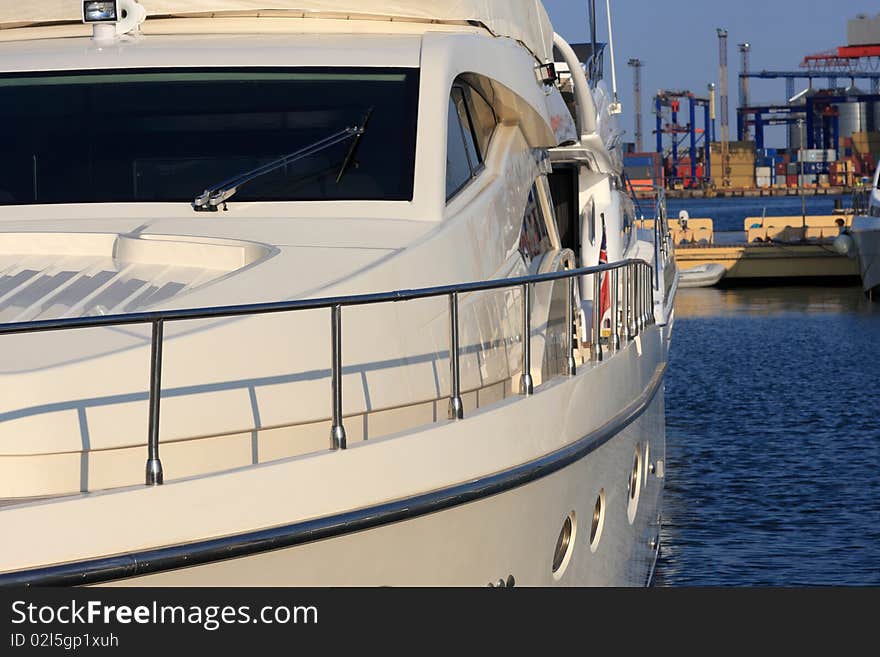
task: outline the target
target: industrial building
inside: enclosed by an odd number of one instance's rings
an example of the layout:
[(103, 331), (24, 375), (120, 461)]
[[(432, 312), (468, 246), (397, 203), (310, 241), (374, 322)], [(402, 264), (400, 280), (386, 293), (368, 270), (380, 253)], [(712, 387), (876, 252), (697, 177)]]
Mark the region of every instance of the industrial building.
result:
[[(862, 184), (880, 162), (880, 17), (858, 16), (847, 23), (848, 44), (824, 53), (806, 55), (797, 70), (784, 71), (750, 70), (751, 44), (739, 43), (740, 64), (738, 105), (736, 109), (736, 140), (731, 139), (728, 115), (727, 30), (717, 29), (719, 48), (719, 81), (709, 85), (708, 94), (701, 96), (687, 90), (659, 90), (654, 98), (655, 128), (655, 151), (647, 154), (634, 146), (626, 158), (627, 174), (638, 192), (657, 184), (672, 192), (683, 191), (693, 194), (752, 194), (845, 193)], [(748, 92), (750, 79), (778, 79), (785, 83), (785, 98), (771, 105), (753, 105)], [(765, 143), (765, 128), (786, 125), (786, 147), (768, 148)], [(641, 143), (641, 115), (635, 121)], [(640, 80), (637, 76), (635, 94), (641, 95)], [(796, 90), (797, 81), (806, 82), (806, 88)]]

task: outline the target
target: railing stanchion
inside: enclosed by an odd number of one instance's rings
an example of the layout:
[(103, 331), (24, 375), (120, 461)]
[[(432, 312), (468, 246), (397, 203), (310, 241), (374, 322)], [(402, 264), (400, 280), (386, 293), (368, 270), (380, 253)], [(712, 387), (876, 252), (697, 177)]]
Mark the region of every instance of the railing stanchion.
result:
[(611, 307), (611, 334), (610, 339), (612, 352), (617, 352), (620, 348), (619, 317), (619, 269), (615, 268), (609, 271), (610, 279), (610, 291), (611, 297), (610, 301)]
[(451, 391), (449, 409), (449, 420), (462, 420), (464, 416), (463, 404), (461, 396), (460, 367), (459, 326), (458, 313), (459, 315), (458, 292), (449, 295), (450, 315), (450, 361)]
[(628, 275), (627, 273), (628, 280), (627, 293), (629, 310), (628, 319), (628, 331), (630, 339), (634, 339), (638, 334), (637, 314), (636, 305), (636, 279), (637, 263), (632, 263), (627, 266)]
[(601, 273), (595, 272), (592, 274), (593, 278), (592, 322), (591, 355), (593, 362), (599, 362), (603, 360), (603, 355), (601, 343), (601, 317), (600, 310), (601, 302), (600, 298), (601, 294)]
[(652, 289), (659, 289), (660, 284), (659, 275), (659, 259), (654, 261), (654, 265), (652, 268)]
[(626, 263), (620, 270), (621, 283), (620, 286), (620, 294), (624, 297), (620, 305), (621, 313), (621, 318), (620, 322), (623, 335), (622, 339), (631, 342), (633, 337), (632, 333), (629, 329), (629, 319), (632, 312), (632, 308), (629, 304), (629, 289), (631, 284), (630, 265)]
[(336, 304), (331, 309), (331, 372), (332, 406), (331, 445), (332, 450), (347, 449), (346, 433), (343, 424), (342, 357), (342, 334), (341, 305)]
[(640, 330), (644, 330), (646, 323), (647, 313), (646, 294), (648, 281), (647, 280), (645, 265), (640, 264), (639, 271), (639, 286), (640, 290), (639, 301), (640, 310), (639, 315), (639, 324)]
[(574, 276), (569, 276), (566, 280), (567, 299), (565, 319), (567, 328), (566, 333), (567, 372), (570, 377), (576, 375), (576, 362), (574, 356), (575, 332), (574, 326), (575, 314)]
[(147, 449), (148, 453), (145, 472), (145, 485), (150, 486), (162, 485), (164, 480), (163, 470), (159, 454), (159, 431), (161, 387), (162, 355), (164, 324), (162, 319), (152, 322), (149, 412), (148, 435)]
[(522, 285), (523, 303), (523, 314), (522, 321), (523, 343), (523, 356), (521, 390), (521, 394), (528, 396), (533, 394), (534, 390), (534, 385), (531, 373), (531, 348), (530, 344), (531, 334), (531, 286), (528, 282)]
[[(450, 298), (450, 359), (451, 374), (450, 415), (457, 420), (464, 416), (461, 396), (459, 294), (467, 292), (522, 288), (522, 359), (521, 394), (534, 394), (534, 381), (531, 369), (531, 331), (532, 289), (535, 284), (566, 279), (567, 300), (565, 314), (567, 325), (565, 333), (568, 374), (576, 375), (575, 340), (579, 295), (574, 292), (574, 276), (593, 276), (593, 289), (590, 358), (595, 363), (603, 360), (602, 329), (602, 277), (605, 272), (611, 291), (611, 338), (607, 344), (612, 351), (620, 347), (622, 333), (642, 331), (646, 325), (657, 323), (654, 316), (654, 290), (661, 291), (659, 269), (639, 259), (623, 265), (603, 265), (514, 278), (465, 283), (459, 285), (349, 296), (206, 308), (192, 308), (99, 317), (85, 317), (0, 323), (0, 335), (37, 333), (60, 330), (114, 326), (151, 326), (151, 347), (147, 452), (145, 483), (151, 487), (163, 484), (164, 476), (159, 451), (164, 324), (171, 321), (202, 320), (261, 315), (306, 310), (330, 309), (331, 313), (331, 449), (347, 449), (346, 433), (343, 424), (342, 307), (348, 305), (369, 305), (445, 296)], [(620, 268), (625, 268), (621, 291)]]
[(641, 263), (636, 263), (634, 267), (634, 300), (635, 306), (634, 323), (637, 333), (640, 333), (642, 328), (642, 310), (641, 296), (642, 292), (641, 271)]
[(633, 307), (631, 320), (632, 324), (632, 330), (635, 335), (640, 334), (640, 310), (641, 306), (639, 298), (640, 292), (640, 263), (636, 262), (632, 268), (632, 293)]

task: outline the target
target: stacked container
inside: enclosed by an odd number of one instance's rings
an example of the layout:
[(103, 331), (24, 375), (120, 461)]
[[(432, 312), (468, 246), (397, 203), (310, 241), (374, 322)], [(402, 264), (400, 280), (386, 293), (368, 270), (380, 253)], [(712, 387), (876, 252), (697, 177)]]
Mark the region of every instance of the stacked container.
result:
[[(755, 184), (755, 160), (756, 156), (753, 142), (745, 141), (743, 142), (729, 142), (728, 147), (730, 172), (728, 176), (731, 188), (753, 188)], [(722, 145), (718, 142), (713, 142), (711, 146), (712, 170), (712, 179), (715, 186), (719, 188), (723, 186), (724, 173), (723, 169)]]
[(797, 151), (794, 157), (794, 162), (798, 176), (798, 185), (804, 187), (821, 187), (826, 188), (831, 185), (832, 164), (836, 164), (836, 151), (832, 149), (802, 149)]
[(628, 153), (624, 155), (624, 169), (635, 191), (651, 191), (655, 184), (662, 187), (664, 183), (663, 169), (659, 154), (650, 152), (648, 153)]
[(784, 165), (784, 161), (777, 149), (768, 148), (756, 150), (755, 164), (756, 164), (755, 172), (756, 184), (758, 188), (769, 189), (777, 184), (778, 166), (781, 164), (783, 168), (782, 175), (785, 176)]

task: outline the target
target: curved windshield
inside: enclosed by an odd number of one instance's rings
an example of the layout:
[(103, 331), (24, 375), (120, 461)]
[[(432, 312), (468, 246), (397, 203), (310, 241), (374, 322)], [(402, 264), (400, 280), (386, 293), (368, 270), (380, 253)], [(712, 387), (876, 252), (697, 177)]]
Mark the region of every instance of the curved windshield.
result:
[(238, 191), (233, 201), (412, 200), (417, 111), (418, 69), (332, 68), (212, 69), (80, 71), (0, 75), (0, 201), (1, 205), (114, 202), (188, 202), (218, 182), (261, 167), (338, 131), (361, 125), (369, 114), (369, 127), (353, 147), (350, 139), (260, 176)]

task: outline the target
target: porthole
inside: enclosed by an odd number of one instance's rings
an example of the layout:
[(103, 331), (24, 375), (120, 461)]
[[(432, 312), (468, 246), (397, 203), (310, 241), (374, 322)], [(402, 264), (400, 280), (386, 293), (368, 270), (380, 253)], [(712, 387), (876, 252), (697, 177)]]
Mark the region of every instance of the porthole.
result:
[[(650, 444), (646, 443), (643, 463), (650, 464)], [(648, 477), (650, 469), (650, 467), (645, 467), (643, 476), (643, 486), (647, 486)]]
[(631, 472), (629, 476), (628, 489), (628, 504), (627, 513), (630, 524), (633, 523), (636, 515), (641, 487), (642, 461), (641, 446), (637, 445), (635, 451)]
[(639, 455), (637, 454), (634, 460), (629, 486), (629, 492), (630, 500), (635, 499), (639, 491)]
[(490, 588), (513, 588), (515, 585), (515, 577), (511, 574), (506, 579), (500, 579), (496, 582), (490, 582), (487, 586)]
[(590, 537), (590, 546), (591, 552), (595, 553), (598, 548), (601, 539), (605, 516), (605, 492), (603, 488), (598, 494), (594, 508), (591, 524)]
[(576, 525), (575, 513), (573, 510), (566, 518), (558, 536), (554, 553), (552, 565), (552, 574), (556, 580), (561, 579), (570, 561), (575, 543)]

